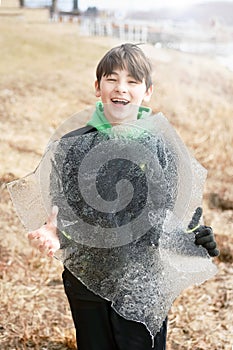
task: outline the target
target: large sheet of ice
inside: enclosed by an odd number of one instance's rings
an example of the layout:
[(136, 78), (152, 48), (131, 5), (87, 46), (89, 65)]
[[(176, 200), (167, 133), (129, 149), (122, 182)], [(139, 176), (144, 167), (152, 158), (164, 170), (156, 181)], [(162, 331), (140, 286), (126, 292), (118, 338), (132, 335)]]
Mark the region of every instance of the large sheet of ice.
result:
[(82, 281), (90, 290), (111, 301), (114, 309), (125, 318), (144, 323), (153, 336), (160, 328), (174, 300), (182, 290), (193, 284), (201, 283), (215, 274), (216, 269), (205, 249), (194, 244), (194, 233), (188, 234), (186, 230), (196, 208), (201, 205), (203, 188), (207, 171), (195, 160), (165, 117), (160, 113), (130, 124), (117, 126), (102, 132), (91, 132), (85, 135), (72, 134), (61, 138), (62, 130), (69, 130), (68, 121), (51, 140), (37, 169), (26, 177), (7, 185), (19, 216), (28, 230), (36, 229), (44, 223), (54, 204), (58, 207), (58, 230), (62, 248), (55, 254), (74, 275)]

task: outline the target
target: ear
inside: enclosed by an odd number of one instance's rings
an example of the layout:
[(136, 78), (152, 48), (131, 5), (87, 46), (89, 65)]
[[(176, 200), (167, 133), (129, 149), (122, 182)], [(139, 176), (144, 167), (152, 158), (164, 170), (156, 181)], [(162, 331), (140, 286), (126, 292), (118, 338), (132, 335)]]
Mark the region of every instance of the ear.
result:
[(153, 85), (151, 85), (147, 90), (145, 93), (143, 100), (146, 102), (149, 102), (153, 92), (154, 87), (153, 89)]
[(95, 84), (95, 96), (97, 97), (101, 97), (101, 91), (100, 90), (98, 81), (96, 79)]

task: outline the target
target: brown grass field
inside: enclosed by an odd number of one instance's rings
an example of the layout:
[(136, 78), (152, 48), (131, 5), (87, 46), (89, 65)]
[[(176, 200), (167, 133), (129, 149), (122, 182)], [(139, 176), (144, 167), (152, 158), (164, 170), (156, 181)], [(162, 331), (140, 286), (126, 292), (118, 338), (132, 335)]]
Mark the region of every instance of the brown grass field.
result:
[[(6, 183), (23, 176), (35, 169), (43, 153), (47, 143), (57, 127), (71, 115), (93, 105), (96, 100), (94, 93), (95, 68), (98, 61), (105, 52), (118, 42), (114, 39), (85, 37), (80, 36), (78, 24), (47, 23), (31, 22), (18, 19), (1, 18), (0, 23), (0, 150), (0, 183), (1, 187), (0, 202), (0, 349), (14, 350), (19, 349), (62, 350), (75, 349), (75, 340), (73, 324), (61, 281), (62, 265), (56, 260), (42, 256), (29, 246), (24, 228), (16, 215), (6, 187)], [(169, 315), (168, 350), (232, 350), (233, 342), (233, 236), (233, 169), (232, 156), (233, 134), (233, 106), (232, 102), (233, 90), (233, 73), (216, 63), (213, 59), (194, 56), (168, 50), (159, 50), (147, 45), (144, 48), (153, 61), (155, 91), (150, 105), (154, 112), (162, 111), (170, 121), (197, 158), (208, 170), (208, 177), (205, 188), (203, 205), (205, 216), (205, 223), (213, 227), (221, 253), (219, 257), (214, 259), (218, 269), (217, 275), (200, 286), (193, 286), (184, 291), (174, 303)], [(80, 126), (85, 124), (85, 120), (80, 120)]]

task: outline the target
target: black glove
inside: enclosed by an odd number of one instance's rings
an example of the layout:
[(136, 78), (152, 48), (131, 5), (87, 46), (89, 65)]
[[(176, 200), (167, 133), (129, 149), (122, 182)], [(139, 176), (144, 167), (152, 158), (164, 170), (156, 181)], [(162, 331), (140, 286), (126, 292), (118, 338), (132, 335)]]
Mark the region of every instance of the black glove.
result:
[(195, 235), (195, 244), (198, 245), (202, 245), (208, 252), (211, 257), (215, 257), (219, 255), (219, 250), (217, 249), (217, 245), (215, 240), (212, 228), (207, 226), (203, 226), (201, 225), (194, 231)]
[(202, 213), (202, 208), (198, 207), (195, 212), (189, 225), (188, 226), (189, 231), (191, 231), (195, 233), (195, 244), (203, 246), (208, 252), (208, 253), (211, 257), (215, 257), (219, 255), (219, 250), (217, 249), (217, 245), (214, 236), (212, 228), (207, 226), (201, 225), (198, 226)]

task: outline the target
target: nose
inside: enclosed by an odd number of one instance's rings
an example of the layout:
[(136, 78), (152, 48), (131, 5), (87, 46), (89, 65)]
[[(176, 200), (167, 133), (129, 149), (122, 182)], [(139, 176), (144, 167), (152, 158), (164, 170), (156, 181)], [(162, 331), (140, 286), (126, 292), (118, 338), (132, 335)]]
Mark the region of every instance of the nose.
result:
[(116, 83), (115, 90), (116, 91), (122, 93), (128, 92), (127, 91), (127, 83), (124, 81), (119, 81)]

